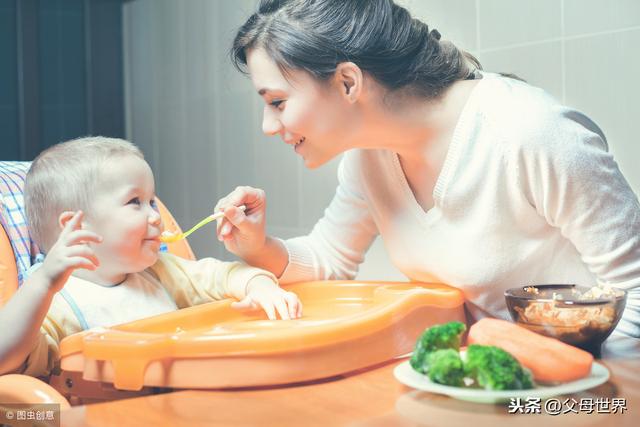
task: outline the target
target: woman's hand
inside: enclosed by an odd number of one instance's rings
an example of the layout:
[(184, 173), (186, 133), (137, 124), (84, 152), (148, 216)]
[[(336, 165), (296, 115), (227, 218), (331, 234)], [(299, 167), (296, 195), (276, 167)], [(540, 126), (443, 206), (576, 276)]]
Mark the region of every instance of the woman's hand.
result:
[[(266, 196), (263, 190), (246, 186), (242, 186), (237, 188), (225, 197), (219, 200), (214, 210), (216, 212), (223, 211), (226, 216), (217, 222), (217, 234), (218, 240), (222, 241), (228, 251), (244, 259), (251, 258), (253, 254), (260, 252), (265, 245), (266, 237), (265, 231), (266, 209)], [(244, 212), (237, 208), (242, 205), (246, 207)]]
[(232, 303), (232, 307), (239, 310), (252, 310), (263, 309), (270, 320), (275, 320), (279, 317), (284, 320), (300, 318), (302, 315), (302, 305), (299, 299), (295, 293), (287, 291), (281, 288), (271, 279), (267, 276), (259, 275), (250, 280), (247, 286), (247, 295), (241, 301)]
[(96, 243), (102, 242), (102, 237), (91, 231), (83, 230), (81, 224), (83, 215), (82, 211), (77, 211), (67, 222), (61, 232), (56, 242), (48, 252), (46, 256), (43, 264), (38, 271), (44, 276), (49, 288), (53, 291), (57, 292), (62, 289), (73, 271), (79, 268), (90, 270), (95, 270), (99, 265), (99, 261), (93, 250), (87, 243), (91, 242)]

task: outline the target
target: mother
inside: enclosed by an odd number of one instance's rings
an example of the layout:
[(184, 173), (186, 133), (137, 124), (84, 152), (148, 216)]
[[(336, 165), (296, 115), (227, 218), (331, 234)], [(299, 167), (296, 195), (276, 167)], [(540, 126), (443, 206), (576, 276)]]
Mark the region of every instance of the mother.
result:
[[(450, 43), (440, 40), (440, 34), (389, 0), (262, 1), (258, 9), (238, 31), (231, 54), (240, 71), (248, 70), (258, 94), (265, 100), (263, 130), (268, 135), (278, 135), (296, 150), (309, 168), (317, 168), (343, 152), (335, 197), (309, 235), (283, 241), (265, 235), (265, 194), (259, 189), (240, 187), (219, 201), (217, 208), (225, 210), (225, 219), (218, 224), (218, 237), (227, 249), (251, 264), (272, 271), (284, 283), (302, 280), (354, 278), (373, 239), (380, 233), (392, 261), (410, 280), (445, 282), (464, 291), (470, 315), (509, 318), (502, 293), (507, 288), (526, 283), (604, 283), (630, 291), (625, 312), (616, 332), (640, 337), (640, 204), (607, 149), (605, 137), (596, 124), (580, 112), (563, 106), (546, 93), (519, 80), (481, 71), (479, 62)], [(244, 213), (234, 206), (247, 205)]]

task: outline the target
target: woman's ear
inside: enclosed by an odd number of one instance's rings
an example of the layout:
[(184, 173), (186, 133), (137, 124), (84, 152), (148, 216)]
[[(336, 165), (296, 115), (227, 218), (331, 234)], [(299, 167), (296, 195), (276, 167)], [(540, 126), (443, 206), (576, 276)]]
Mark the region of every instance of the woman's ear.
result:
[(65, 211), (60, 214), (60, 215), (58, 219), (58, 222), (60, 229), (63, 229), (66, 225), (69, 220), (71, 220), (75, 214), (75, 212), (71, 211)]
[(335, 75), (335, 79), (340, 89), (342, 95), (348, 102), (353, 103), (357, 101), (363, 91), (364, 77), (362, 71), (355, 63), (349, 62), (343, 62), (337, 65)]

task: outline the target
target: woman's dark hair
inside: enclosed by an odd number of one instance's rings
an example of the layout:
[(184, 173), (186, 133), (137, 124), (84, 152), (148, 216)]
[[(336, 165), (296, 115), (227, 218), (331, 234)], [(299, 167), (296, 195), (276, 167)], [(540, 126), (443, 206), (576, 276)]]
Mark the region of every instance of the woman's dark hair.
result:
[(467, 78), (477, 69), (481, 69), (479, 62), (472, 56), (449, 42), (441, 41), (438, 30), (430, 30), (426, 24), (412, 17), (408, 11), (391, 0), (262, 0), (257, 13), (251, 15), (236, 35), (231, 52), (233, 62), (237, 69), (246, 74), (247, 50), (262, 47), (282, 70), (304, 70), (323, 81), (333, 76), (338, 64), (347, 60), (357, 64), (361, 69), (390, 90), (407, 89), (426, 98), (436, 98), (455, 81)]

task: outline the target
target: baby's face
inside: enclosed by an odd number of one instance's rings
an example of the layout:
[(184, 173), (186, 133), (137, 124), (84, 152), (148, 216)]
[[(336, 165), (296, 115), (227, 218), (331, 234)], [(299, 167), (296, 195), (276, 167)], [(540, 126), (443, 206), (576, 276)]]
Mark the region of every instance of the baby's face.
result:
[(106, 276), (139, 272), (154, 264), (157, 260), (160, 243), (159, 237), (163, 230), (163, 225), (155, 201), (155, 187), (152, 171), (145, 161), (135, 156), (123, 156), (109, 161), (103, 166), (96, 189), (96, 194), (92, 195), (91, 206), (82, 226), (103, 236), (103, 243), (94, 246), (96, 253), (101, 265), (96, 273)]

